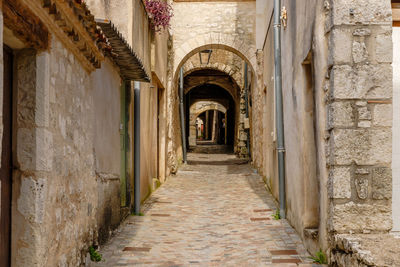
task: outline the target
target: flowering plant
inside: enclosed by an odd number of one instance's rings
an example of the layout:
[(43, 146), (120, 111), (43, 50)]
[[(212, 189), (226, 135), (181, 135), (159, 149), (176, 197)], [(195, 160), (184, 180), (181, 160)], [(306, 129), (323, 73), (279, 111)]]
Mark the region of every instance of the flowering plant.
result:
[(173, 14), (172, 6), (166, 2), (162, 0), (145, 0), (145, 6), (149, 16), (150, 17), (153, 29), (157, 32), (159, 32), (163, 29), (166, 29), (170, 27), (170, 19), (172, 18)]

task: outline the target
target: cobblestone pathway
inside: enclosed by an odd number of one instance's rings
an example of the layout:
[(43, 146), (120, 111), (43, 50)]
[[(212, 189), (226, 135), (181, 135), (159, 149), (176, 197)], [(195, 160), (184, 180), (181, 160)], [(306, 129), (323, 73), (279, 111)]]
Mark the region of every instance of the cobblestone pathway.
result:
[(272, 215), (275, 209), (275, 204), (269, 193), (265, 190), (263, 181), (249, 166), (238, 160), (232, 155), (189, 154), (189, 164), (181, 168), (177, 176), (172, 177), (160, 188), (152, 196), (143, 206), (144, 216), (130, 216), (106, 246), (102, 247), (101, 252), (105, 261), (94, 266), (304, 266), (311, 266), (309, 257), (298, 236), (285, 220), (273, 220)]

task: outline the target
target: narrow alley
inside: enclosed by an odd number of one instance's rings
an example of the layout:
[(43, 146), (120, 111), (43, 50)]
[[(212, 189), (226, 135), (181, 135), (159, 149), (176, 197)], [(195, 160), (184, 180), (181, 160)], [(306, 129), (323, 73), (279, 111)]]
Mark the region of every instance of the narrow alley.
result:
[(337, 267), (400, 267), (400, 0), (0, 0), (0, 267), (216, 266), (235, 266), (304, 267), (318, 265)]
[(183, 166), (181, 170), (154, 193), (142, 207), (144, 216), (130, 216), (117, 231), (115, 236), (101, 250), (104, 261), (93, 266), (130, 266), (134, 265), (159, 266), (298, 266), (311, 266), (309, 256), (299, 237), (285, 220), (273, 220), (276, 205), (270, 194), (265, 190), (263, 181), (246, 162), (228, 154), (200, 154), (190, 153), (188, 157), (188, 165)]

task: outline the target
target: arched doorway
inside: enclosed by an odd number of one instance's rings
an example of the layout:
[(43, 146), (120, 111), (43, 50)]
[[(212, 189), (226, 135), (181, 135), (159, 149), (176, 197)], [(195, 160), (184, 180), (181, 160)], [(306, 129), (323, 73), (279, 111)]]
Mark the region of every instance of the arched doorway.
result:
[(194, 139), (190, 137), (190, 131), (197, 129), (192, 125), (190, 127), (190, 108), (194, 101), (222, 101), (228, 111), (227, 112), (226, 124), (234, 129), (227, 129), (227, 134), (226, 141), (232, 146), (232, 150), (241, 158), (250, 158), (251, 136), (250, 130), (251, 118), (251, 97), (250, 93), (251, 87), (257, 84), (250, 82), (253, 80), (255, 63), (252, 57), (248, 57), (248, 52), (252, 49), (247, 49), (243, 53), (236, 45), (220, 44), (206, 44), (196, 47), (184, 55), (180, 55), (176, 62), (180, 62), (174, 68), (173, 79), (177, 95), (181, 79), (182, 72), (184, 93), (183, 100), (185, 109), (184, 114), (185, 117), (183, 126), (185, 131), (185, 145), (189, 147), (194, 145)]

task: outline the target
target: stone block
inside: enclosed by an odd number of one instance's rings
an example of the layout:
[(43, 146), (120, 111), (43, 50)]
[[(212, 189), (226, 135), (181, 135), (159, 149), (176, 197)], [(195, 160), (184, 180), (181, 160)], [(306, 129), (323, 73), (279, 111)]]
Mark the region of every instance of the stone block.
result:
[(357, 36), (361, 37), (370, 36), (371, 34), (371, 29), (367, 28), (360, 28), (353, 31), (353, 36)]
[(377, 106), (376, 104), (373, 110), (373, 125), (376, 126), (382, 126), (391, 127), (392, 125), (392, 113), (393, 107), (392, 109), (392, 104), (378, 104)]
[(42, 127), (49, 127), (49, 116), (50, 104), (49, 100), (50, 96), (50, 56), (48, 52), (43, 52), (37, 56), (36, 65), (37, 65), (36, 72), (36, 97), (35, 101), (36, 105), (35, 111), (35, 122), (37, 126)]
[(393, 60), (393, 45), (391, 33), (392, 32), (385, 34), (380, 34), (376, 36), (376, 58), (377, 62), (384, 63), (391, 63)]
[(354, 162), (358, 165), (391, 164), (392, 137), (390, 129), (336, 129), (332, 131), (330, 140), (331, 144), (330, 150), (331, 164), (334, 165), (349, 165)]
[(349, 167), (335, 167), (330, 170), (329, 177), (329, 186), (330, 198), (339, 199), (346, 199), (351, 198), (351, 172)]
[(352, 102), (334, 102), (329, 105), (329, 120), (328, 120), (330, 129), (331, 128), (336, 127), (349, 127), (354, 126), (354, 118), (353, 109), (351, 103)]
[(35, 168), (36, 159), (35, 152), (35, 138), (34, 133), (31, 129), (23, 128), (19, 128), (17, 131), (17, 163), (22, 171), (27, 171), (36, 169)]
[(240, 132), (240, 141), (247, 141), (247, 137), (248, 139), (247, 134), (246, 132)]
[(392, 97), (392, 67), (388, 64), (383, 64), (379, 65), (363, 65), (351, 67), (346, 65), (336, 66), (333, 67), (331, 73), (331, 94), (333, 98), (338, 99), (386, 99)]
[(373, 204), (357, 204), (353, 202), (351, 202), (344, 204), (336, 204), (338, 205), (331, 204), (331, 217), (329, 221), (329, 230), (339, 233), (345, 233), (352, 232), (361, 233), (365, 231), (389, 231), (392, 227), (391, 204), (385, 205), (375, 203)]
[(371, 126), (371, 121), (367, 120), (360, 120), (357, 125), (359, 128), (370, 128)]
[(355, 41), (354, 40), (352, 48), (352, 52), (353, 62), (356, 63), (360, 63), (366, 61), (368, 58), (368, 52), (365, 42), (361, 42)]
[(35, 136), (36, 142), (36, 149), (35, 153), (36, 155), (36, 159), (35, 170), (40, 171), (51, 171), (52, 169), (53, 157), (53, 136), (51, 132), (43, 128), (38, 128), (37, 127)]
[(376, 168), (373, 170), (372, 177), (372, 198), (375, 199), (379, 200), (384, 199), (391, 199), (392, 195), (392, 171), (390, 168), (386, 168), (382, 167), (383, 168)]
[(351, 64), (352, 58), (352, 34), (350, 29), (332, 29), (330, 36), (330, 47), (328, 61), (328, 65), (341, 64)]
[(352, 1), (346, 0), (333, 0), (332, 3), (332, 13), (331, 13), (333, 25), (351, 25), (362, 24), (366, 25), (371, 24), (391, 24), (391, 8), (390, 1), (383, 1), (361, 0)]
[(368, 178), (364, 177), (359, 177), (355, 179), (355, 186), (358, 198), (363, 199), (363, 200), (368, 198), (368, 194), (369, 192), (368, 187), (369, 189), (369, 183)]
[(371, 113), (368, 108), (369, 107), (361, 107), (359, 108), (358, 109), (358, 116), (359, 120), (370, 120), (372, 118)]
[(37, 180), (32, 177), (24, 177), (24, 175), (21, 179), (20, 193), (17, 202), (17, 208), (18, 210), (26, 220), (32, 223), (42, 223), (45, 215), (46, 200), (47, 192), (47, 179), (37, 179)]

